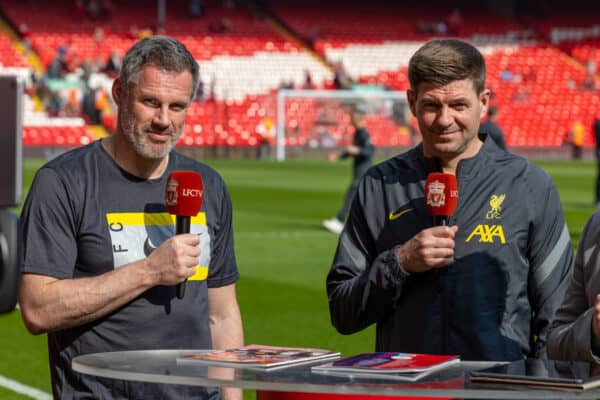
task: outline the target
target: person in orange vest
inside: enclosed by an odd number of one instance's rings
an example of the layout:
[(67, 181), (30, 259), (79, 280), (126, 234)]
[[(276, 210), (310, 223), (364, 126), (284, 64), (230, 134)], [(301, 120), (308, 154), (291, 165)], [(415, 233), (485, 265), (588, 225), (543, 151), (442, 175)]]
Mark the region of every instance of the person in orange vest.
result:
[(256, 155), (257, 159), (266, 159), (270, 158), (271, 149), (275, 141), (276, 132), (274, 122), (272, 118), (266, 115), (260, 122), (256, 128), (256, 132), (259, 136), (259, 143), (257, 147), (257, 153)]
[(572, 148), (572, 159), (581, 159), (582, 155), (584, 136), (585, 132), (585, 128), (582, 122), (578, 118), (573, 124), (571, 128), (570, 135), (570, 140)]

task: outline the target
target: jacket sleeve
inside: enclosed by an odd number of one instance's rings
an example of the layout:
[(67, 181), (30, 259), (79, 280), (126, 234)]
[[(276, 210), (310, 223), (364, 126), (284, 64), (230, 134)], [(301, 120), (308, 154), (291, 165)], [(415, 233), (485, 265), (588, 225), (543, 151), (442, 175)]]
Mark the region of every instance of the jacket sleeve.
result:
[[(331, 269), (327, 277), (327, 291), (332, 324), (342, 334), (354, 333), (387, 316), (391, 311), (400, 294), (402, 284), (409, 274), (398, 265), (395, 255), (395, 248), (376, 253), (375, 244), (377, 222), (375, 217), (367, 218), (366, 213), (370, 212), (367, 204), (377, 204), (381, 202), (381, 196), (373, 193), (373, 188), (367, 190), (365, 182), (370, 178), (366, 176), (361, 181), (357, 194), (353, 202), (347, 222), (341, 235)], [(369, 201), (365, 200), (368, 193)]]
[(534, 177), (536, 182), (527, 182), (533, 193), (533, 200), (529, 204), (536, 216), (530, 228), (530, 237), (528, 245), (528, 256), (530, 264), (529, 281), (529, 296), (533, 313), (530, 336), (532, 353), (530, 356), (538, 358), (546, 358), (546, 341), (549, 327), (562, 300), (570, 280), (571, 267), (573, 260), (573, 252), (568, 231), (557, 191), (550, 177), (544, 173), (542, 177)]
[(593, 267), (597, 260), (589, 253), (595, 249), (598, 239), (598, 234), (591, 234), (591, 230), (598, 233), (600, 226), (600, 214), (596, 213), (587, 223), (583, 231), (575, 261), (573, 275), (563, 301), (549, 330), (547, 348), (549, 358), (560, 360), (572, 360), (594, 362), (599, 362), (593, 355), (591, 349), (591, 335), (593, 311), (594, 304), (590, 304), (585, 290), (586, 286), (584, 269)]

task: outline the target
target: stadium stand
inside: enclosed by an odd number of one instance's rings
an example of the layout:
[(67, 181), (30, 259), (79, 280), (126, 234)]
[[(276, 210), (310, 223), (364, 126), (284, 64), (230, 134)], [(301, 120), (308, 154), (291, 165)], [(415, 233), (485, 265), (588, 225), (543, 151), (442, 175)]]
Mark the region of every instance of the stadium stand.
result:
[[(461, 11), (463, 15), (461, 29), (452, 36), (460, 36), (477, 44), (486, 56), (489, 70), (488, 83), (495, 91), (494, 103), (503, 111), (499, 121), (507, 133), (507, 141), (510, 146), (557, 147), (562, 145), (573, 121), (581, 119), (585, 126), (590, 126), (597, 113), (598, 93), (583, 86), (586, 76), (585, 69), (559, 49), (548, 45), (544, 37), (550, 38), (553, 32), (550, 27), (560, 27), (565, 2), (554, 11), (552, 3), (547, 5), (548, 12), (557, 17), (554, 25), (536, 24), (527, 11), (521, 18), (532, 21), (531, 27), (481, 8), (476, 3), (469, 3), (469, 8)], [(418, 32), (414, 23), (425, 14), (430, 21), (443, 21), (445, 16), (453, 12), (451, 8), (429, 3), (408, 6), (399, 2), (394, 6), (378, 7), (371, 4), (346, 8), (331, 4), (311, 7), (290, 6), (287, 2), (279, 5), (272, 4), (290, 23), (301, 35), (308, 37), (327, 60), (333, 63), (341, 63), (351, 78), (363, 83), (383, 85), (396, 90), (406, 90), (409, 86), (406, 75), (406, 68), (410, 56), (423, 41), (432, 36), (432, 32)], [(575, 5), (566, 16), (565, 24), (577, 19), (582, 30), (595, 32), (598, 19)], [(589, 60), (590, 48), (595, 48), (593, 42), (586, 55), (577, 48), (571, 53), (574, 58)], [(345, 23), (340, 26), (327, 15), (341, 15)], [(587, 129), (584, 143), (589, 146), (594, 142), (591, 132)], [(511, 79), (504, 79), (502, 72), (512, 73)], [(545, 113), (546, 118), (539, 118), (540, 113)], [(384, 9), (385, 13), (374, 11)]]
[(23, 68), (28, 66), (23, 56), (16, 51), (12, 44), (6, 36), (0, 36), (0, 59), (4, 67), (10, 67)]
[[(307, 0), (301, 3), (280, 1), (246, 2), (205, 1), (201, 16), (194, 16), (187, 0), (168, 1), (162, 23), (157, 23), (156, 7), (142, 7), (132, 0), (108, 3), (112, 7), (90, 16), (87, 10), (74, 7), (77, 2), (62, 0), (53, 2), (0, 0), (0, 9), (14, 33), (21, 34), (21, 43), (14, 43), (8, 34), (0, 34), (0, 73), (18, 73), (30, 80), (33, 67), (23, 53), (16, 50), (25, 40), (47, 71), (59, 54), (67, 77), (81, 78), (84, 66), (92, 70), (87, 84), (94, 92), (93, 104), (98, 106), (98, 93), (109, 93), (113, 75), (101, 69), (113, 52), (120, 57), (135, 40), (143, 35), (163, 32), (175, 36), (188, 46), (200, 64), (202, 86), (197, 101), (192, 103), (181, 146), (215, 146), (256, 147), (261, 140), (257, 128), (264, 117), (276, 118), (275, 96), (280, 87), (302, 88), (309, 74), (313, 88), (333, 88), (336, 84), (336, 70), (342, 70), (352, 84), (375, 86), (402, 91), (407, 90), (406, 68), (410, 54), (430, 37), (458, 36), (473, 42), (484, 52), (488, 65), (488, 82), (494, 93), (493, 103), (501, 110), (499, 124), (505, 129), (508, 146), (558, 148), (563, 145), (572, 122), (578, 119), (588, 128), (597, 115), (600, 99), (596, 66), (600, 61), (600, 53), (595, 50), (600, 40), (598, 10), (591, 11), (579, 0), (566, 4), (557, 0), (514, 2), (512, 9), (492, 8), (489, 2), (388, 2), (377, 0), (369, 2)], [(65, 115), (47, 108), (43, 114), (40, 97), (31, 91), (26, 114), (24, 139), (26, 145), (37, 146), (81, 145), (97, 137), (86, 126), (101, 123), (110, 131), (115, 124), (110, 97), (105, 98), (100, 117)], [(301, 146), (311, 142), (316, 134), (312, 123), (318, 114), (313, 102), (298, 100), (287, 104), (286, 128), (297, 133), (289, 137), (289, 145)], [(410, 146), (410, 140), (388, 121), (373, 119), (367, 122), (377, 146)], [(335, 114), (339, 124), (328, 129), (338, 145), (343, 143), (350, 128), (341, 108)], [(61, 96), (81, 107), (85, 94), (74, 90)], [(583, 141), (587, 147), (594, 141), (589, 128)]]

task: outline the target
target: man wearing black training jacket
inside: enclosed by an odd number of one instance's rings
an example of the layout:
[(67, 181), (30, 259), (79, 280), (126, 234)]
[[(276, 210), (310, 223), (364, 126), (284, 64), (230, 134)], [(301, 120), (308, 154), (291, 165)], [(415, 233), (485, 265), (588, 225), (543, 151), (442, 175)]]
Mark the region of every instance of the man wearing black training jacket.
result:
[[(479, 124), (489, 105), (490, 91), (485, 88), (485, 63), (480, 51), (467, 43), (452, 39), (429, 41), (415, 53), (409, 63), (410, 88), (407, 92), (409, 105), (418, 122), (423, 139), (422, 144), (370, 169), (361, 181), (327, 278), (327, 287), (332, 324), (343, 334), (351, 334), (376, 323), (376, 350), (460, 355), (463, 360), (515, 360), (527, 357), (543, 357), (548, 327), (561, 301), (568, 282), (573, 253), (559, 198), (553, 182), (547, 174), (524, 159), (501, 149), (489, 137), (478, 135)], [(428, 174), (435, 171), (457, 175), (459, 197), (458, 206), (447, 226), (433, 226), (424, 204), (424, 184)]]

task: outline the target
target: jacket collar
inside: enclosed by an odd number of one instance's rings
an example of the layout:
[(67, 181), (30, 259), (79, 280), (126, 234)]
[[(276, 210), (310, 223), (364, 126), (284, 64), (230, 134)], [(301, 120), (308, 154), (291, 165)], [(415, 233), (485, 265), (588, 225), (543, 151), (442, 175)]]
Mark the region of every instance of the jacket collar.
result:
[[(480, 134), (479, 138), (484, 143), (479, 151), (475, 156), (461, 160), (458, 165), (456, 174), (458, 179), (470, 179), (481, 169), (486, 160), (493, 159), (500, 150), (494, 141), (484, 134)], [(441, 172), (442, 170), (440, 161), (436, 158), (430, 158), (424, 156), (422, 143), (415, 148), (416, 158), (417, 161), (422, 167), (425, 172), (425, 176), (432, 172)]]

